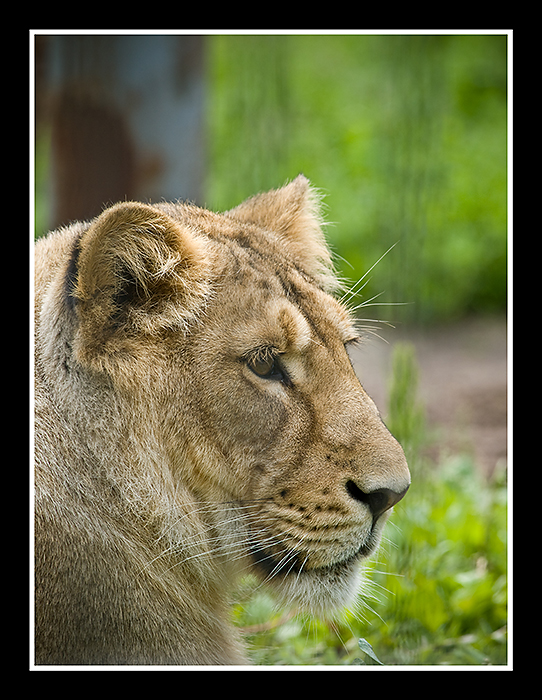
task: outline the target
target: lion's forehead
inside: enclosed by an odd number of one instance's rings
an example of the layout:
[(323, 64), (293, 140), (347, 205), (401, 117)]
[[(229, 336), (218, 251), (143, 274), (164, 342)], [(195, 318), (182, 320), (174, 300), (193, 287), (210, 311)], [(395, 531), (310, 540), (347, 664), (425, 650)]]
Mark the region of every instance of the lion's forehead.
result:
[(303, 297), (292, 298), (286, 296), (272, 301), (267, 310), (267, 315), (279, 325), (289, 345), (293, 350), (304, 351), (312, 344), (323, 345), (333, 342), (344, 344), (358, 336), (352, 319), (347, 311), (334, 299), (317, 288), (307, 290)]
[(228, 248), (232, 255), (228, 269), (226, 283), (222, 285), (223, 297), (222, 303), (234, 308), (236, 316), (241, 320), (244, 331), (238, 335), (241, 345), (272, 345), (282, 352), (302, 353), (315, 344), (326, 344), (331, 341), (346, 343), (357, 337), (357, 332), (351, 315), (341, 303), (324, 291), (303, 271), (270, 248), (265, 255), (259, 250), (242, 246), (238, 242)]

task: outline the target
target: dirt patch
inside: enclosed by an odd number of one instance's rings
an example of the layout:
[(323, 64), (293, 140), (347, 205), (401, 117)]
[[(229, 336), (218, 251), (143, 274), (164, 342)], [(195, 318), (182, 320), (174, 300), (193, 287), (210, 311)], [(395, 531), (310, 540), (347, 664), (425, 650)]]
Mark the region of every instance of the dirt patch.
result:
[(357, 372), (365, 388), (375, 401), (385, 419), (387, 408), (386, 402), (391, 372), (391, 355), (396, 342), (407, 341), (414, 343), (420, 371), (419, 396), (426, 408), (427, 422), (436, 440), (431, 450), (435, 457), (450, 451), (466, 451), (474, 455), (477, 463), (486, 475), (491, 475), (498, 463), (505, 463), (507, 456), (507, 326), (505, 317), (470, 319), (451, 325), (423, 330), (379, 329), (378, 333), (386, 341), (370, 336), (366, 342), (354, 350), (352, 357)]

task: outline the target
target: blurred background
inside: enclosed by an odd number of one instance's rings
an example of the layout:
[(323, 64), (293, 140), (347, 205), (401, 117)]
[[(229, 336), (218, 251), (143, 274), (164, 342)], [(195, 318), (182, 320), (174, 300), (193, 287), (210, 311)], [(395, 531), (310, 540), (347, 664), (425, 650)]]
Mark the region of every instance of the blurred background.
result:
[[(352, 354), (363, 383), (400, 439), (407, 443), (415, 482), (408, 497), (396, 509), (411, 557), (389, 563), (396, 570), (412, 571), (416, 540), (421, 548), (416, 559), (433, 568), (433, 579), (406, 579), (391, 614), (404, 625), (376, 638), (389, 663), (504, 663), (506, 539), (505, 478), (506, 457), (507, 159), (507, 34), (303, 35), (80, 35), (35, 35), (36, 237), (73, 220), (94, 217), (107, 205), (121, 199), (183, 199), (221, 212), (254, 193), (280, 186), (302, 171), (324, 195), (327, 235), (341, 275), (354, 285), (384, 254), (352, 301), (370, 340)], [(440, 509), (445, 499), (465, 504), (453, 535), (445, 527), (444, 540), (456, 555), (475, 526), (469, 518), (480, 506), (480, 542), (441, 571), (425, 559), (428, 532), (414, 531), (415, 512), (436, 518), (426, 507), (431, 498)], [(356, 656), (343, 629), (340, 644), (321, 639), (315, 627), (316, 646), (347, 664)], [(285, 641), (266, 629), (262, 648), (284, 648)], [(254, 607), (239, 623), (254, 629)], [(433, 473), (454, 475), (429, 487)], [(290, 650), (287, 663), (296, 663), (297, 652)], [(415, 615), (415, 629), (404, 624)], [(468, 499), (487, 490), (487, 498)], [(378, 618), (387, 614), (374, 603)]]
[(153, 200), (182, 198), (219, 211), (231, 207), (253, 193), (278, 186), (302, 172), (324, 193), (331, 241), (343, 275), (356, 281), (392, 244), (399, 243), (385, 263), (376, 267), (363, 294), (368, 298), (385, 290), (387, 301), (410, 303), (388, 311), (393, 320), (424, 321), (452, 319), (470, 312), (504, 311), (506, 304), (506, 222), (507, 36), (476, 35), (432, 36), (36, 36), (37, 234), (70, 221), (97, 215), (105, 203), (128, 197)]

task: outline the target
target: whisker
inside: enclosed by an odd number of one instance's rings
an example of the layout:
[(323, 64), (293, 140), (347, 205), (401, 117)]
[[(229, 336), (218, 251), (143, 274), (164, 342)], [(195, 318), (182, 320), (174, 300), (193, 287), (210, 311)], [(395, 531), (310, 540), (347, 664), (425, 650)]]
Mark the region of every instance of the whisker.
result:
[[(292, 560), (291, 566), (286, 573), (287, 576), (294, 566), (298, 555), (297, 551), (284, 549), (284, 554), (279, 562), (275, 566), (273, 569), (256, 588), (256, 590), (268, 583)], [(281, 538), (272, 543), (277, 546), (289, 541), (290, 538), (286, 537)], [(283, 533), (281, 533), (286, 535), (294, 529), (294, 525)], [(301, 568), (304, 566), (310, 555), (307, 555), (303, 563)], [(264, 539), (258, 542), (259, 546), (264, 543)], [(297, 573), (296, 582), (301, 572), (301, 570)], [(303, 537), (298, 541), (302, 542), (307, 537)], [(275, 555), (272, 556), (267, 558), (275, 558)]]
[(389, 344), (389, 342), (384, 338), (376, 332), (376, 330), (369, 327), (362, 326), (358, 328), (358, 330), (368, 334), (370, 334), (376, 337), (384, 342), (384, 343)]
[(304, 560), (299, 569), (296, 576), (296, 584), (299, 579), (299, 577), (307, 561), (308, 561), (309, 555), (307, 555)]
[(350, 299), (355, 296), (359, 293), (360, 289), (355, 290), (367, 276), (378, 264), (399, 242), (398, 241), (392, 245), (367, 271), (341, 298), (340, 301), (346, 303)]
[(334, 620), (330, 619), (327, 622), (329, 626), (333, 631), (339, 640), (342, 646), (347, 653), (349, 652), (349, 651), (344, 641)]
[[(228, 556), (230, 561), (235, 561), (245, 558), (256, 540), (259, 547), (265, 547), (271, 545), (276, 547), (291, 540), (288, 534), (295, 529), (295, 525), (282, 532), (280, 538), (275, 534), (269, 534), (266, 528), (261, 529), (253, 527), (257, 522), (252, 511), (257, 502), (253, 501), (249, 503), (240, 504), (233, 501), (225, 511), (236, 511), (228, 518), (220, 520), (219, 525), (238, 524), (242, 526), (249, 521), (252, 527), (239, 538), (234, 535), (231, 539), (227, 536), (221, 535), (206, 538), (204, 534), (215, 530), (217, 524), (206, 524), (203, 530), (184, 537), (177, 542), (173, 542), (143, 567), (143, 571), (161, 558), (176, 554), (181, 558), (168, 568), (165, 573), (191, 560), (209, 557), (213, 555)], [(285, 548), (281, 559), (266, 578), (266, 582), (275, 576), (292, 561), (288, 574), (295, 564), (296, 552)], [(189, 513), (178, 518), (175, 524), (168, 529), (172, 530), (182, 520), (189, 515), (219, 512), (224, 508), (203, 506), (199, 508), (195, 508)], [(201, 542), (203, 550), (182, 556), (183, 550), (187, 550)]]
[(364, 322), (381, 323), (389, 326), (393, 328), (396, 328), (393, 324), (386, 320), (381, 319), (365, 318), (356, 318), (355, 321), (358, 322)]
[[(374, 568), (371, 572), (371, 573), (375, 573), (387, 576), (393, 576), (399, 578), (405, 578), (405, 576), (406, 575), (397, 573), (384, 571), (375, 569)], [(394, 596), (395, 594), (390, 591), (387, 592), (391, 592)], [(371, 582), (374, 583), (376, 582)]]
[[(205, 504), (199, 507), (195, 508), (175, 519), (156, 540), (157, 544), (182, 523), (183, 520), (196, 516), (212, 514), (219, 514), (225, 511), (223, 506), (227, 505), (229, 511), (246, 511), (256, 505), (257, 501), (244, 503), (232, 501), (230, 502), (223, 502), (215, 504)], [(237, 515), (230, 520), (220, 520), (221, 525), (229, 524), (236, 521)], [(207, 526), (207, 530), (211, 529), (215, 526), (212, 524)], [(202, 535), (198, 533), (192, 537), (196, 538)], [(265, 499), (258, 499), (259, 502)], [(241, 517), (245, 514), (241, 512)], [(183, 543), (187, 540), (183, 538)]]
[[(363, 302), (349, 310), (352, 312), (356, 311), (357, 309), (366, 307), (371, 306), (391, 306), (412, 305), (414, 302), (386, 302), (370, 303), (371, 299), (366, 302)], [(371, 298), (374, 299), (376, 298), (385, 292), (382, 292)]]
[(343, 297), (340, 300), (341, 303), (348, 305), (351, 299), (357, 296), (359, 296), (363, 289), (368, 285), (372, 278), (370, 276), (357, 290), (356, 288), (359, 283), (364, 279), (366, 275), (364, 275), (347, 293), (347, 298)]
[(296, 554), (295, 552), (289, 552), (287, 550), (285, 554), (282, 558), (275, 566), (268, 576), (266, 580), (270, 580), (276, 576), (291, 560), (292, 564), (286, 575), (295, 564)]
[[(210, 557), (214, 554), (225, 556), (229, 554), (231, 562), (245, 557), (248, 553), (251, 542), (250, 538), (246, 538), (242, 540), (231, 542), (224, 542), (222, 537), (216, 537), (205, 540), (204, 545), (211, 543), (218, 542), (220, 546), (209, 549), (207, 548), (199, 552), (184, 557), (164, 571), (165, 573), (192, 560), (204, 557)], [(167, 556), (168, 553), (175, 550), (175, 546), (172, 546), (156, 557), (153, 561), (155, 561), (162, 556)], [(182, 547), (186, 544), (182, 542), (177, 546)]]
[(386, 292), (382, 291), (378, 293), (377, 293), (367, 300), (362, 302), (356, 306), (349, 308), (351, 312), (355, 311), (360, 308), (371, 305), (374, 305), (369, 303), (373, 301), (373, 300), (381, 296)]
[[(387, 626), (386, 622), (378, 612), (366, 601), (365, 597), (363, 597), (360, 602), (361, 606), (365, 609), (369, 611), (377, 617), (378, 617), (383, 624)], [(366, 622), (368, 621), (366, 617), (362, 615), (361, 619), (362, 619)], [(355, 611), (358, 612), (362, 612), (360, 611)]]
[[(181, 554), (182, 550), (190, 549), (194, 545), (200, 544), (205, 547), (204, 551), (183, 558), (179, 564), (191, 558), (213, 553), (228, 553), (235, 554), (239, 551), (245, 552), (246, 542), (235, 536), (233, 541), (228, 541), (228, 536), (220, 535), (209, 537), (209, 533), (216, 531), (216, 526), (220, 527), (238, 524), (241, 528), (252, 513), (252, 509), (257, 505), (256, 501), (241, 503), (232, 501), (215, 504), (206, 504), (196, 507), (176, 518), (161, 534), (155, 541), (157, 545), (165, 539), (172, 539), (164, 549), (155, 557), (146, 563), (139, 573), (141, 573), (160, 559), (176, 553)], [(178, 533), (176, 537), (172, 537), (175, 530), (179, 528), (183, 521), (191, 518), (209, 514), (229, 516), (220, 518), (218, 523), (213, 522), (208, 523), (198, 518), (196, 527), (197, 531), (187, 535), (186, 532)]]

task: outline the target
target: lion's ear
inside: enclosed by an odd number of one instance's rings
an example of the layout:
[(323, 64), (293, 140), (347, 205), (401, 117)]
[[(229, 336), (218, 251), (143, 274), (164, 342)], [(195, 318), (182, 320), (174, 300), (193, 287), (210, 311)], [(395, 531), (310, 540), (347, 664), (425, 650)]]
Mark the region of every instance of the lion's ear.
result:
[(190, 229), (154, 207), (140, 203), (129, 202), (118, 204), (104, 211), (81, 237), (78, 247), (75, 273), (72, 282), (71, 295), (80, 320), (76, 351), (80, 360), (103, 366), (104, 356), (126, 352), (136, 336), (152, 336), (167, 328), (182, 328), (196, 313), (208, 291), (209, 254), (205, 242), (194, 234)]
[(331, 255), (322, 231), (320, 196), (303, 175), (299, 176), (282, 188), (266, 192), (250, 198), (225, 214), (228, 216), (247, 223), (252, 223), (273, 231), (282, 238), (289, 253), (310, 274), (330, 292), (338, 285), (331, 261)]

